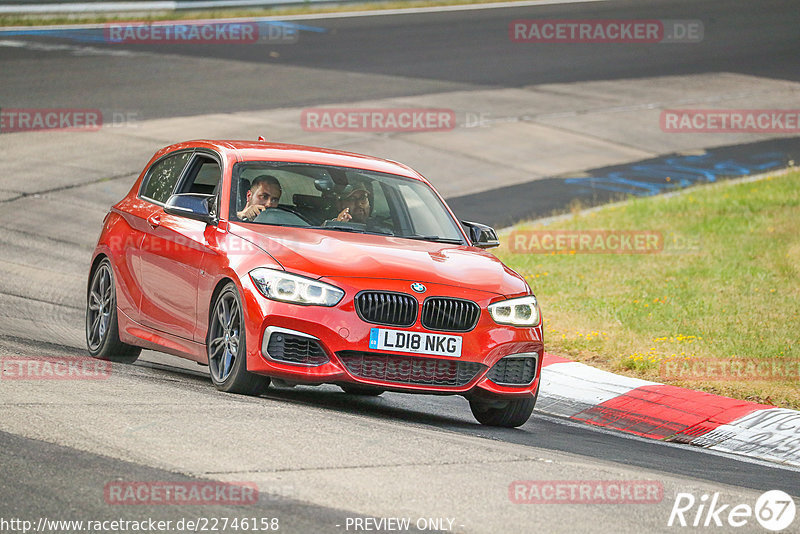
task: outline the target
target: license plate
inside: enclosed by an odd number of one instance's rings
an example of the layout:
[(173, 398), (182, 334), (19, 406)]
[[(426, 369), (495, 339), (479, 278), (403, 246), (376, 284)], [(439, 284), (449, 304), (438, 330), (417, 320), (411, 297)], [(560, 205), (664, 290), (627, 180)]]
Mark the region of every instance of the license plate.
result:
[(460, 357), (462, 348), (462, 338), (458, 336), (377, 328), (371, 328), (369, 344), (369, 349), (417, 353), (422, 354)]

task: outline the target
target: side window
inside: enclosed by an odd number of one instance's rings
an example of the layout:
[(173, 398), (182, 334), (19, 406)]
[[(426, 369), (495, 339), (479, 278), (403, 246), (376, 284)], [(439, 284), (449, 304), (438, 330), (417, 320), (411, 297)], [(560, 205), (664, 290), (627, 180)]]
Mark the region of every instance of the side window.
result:
[(192, 152), (184, 152), (163, 159), (152, 166), (148, 174), (144, 188), (141, 193), (141, 196), (160, 203), (165, 203), (171, 194)]

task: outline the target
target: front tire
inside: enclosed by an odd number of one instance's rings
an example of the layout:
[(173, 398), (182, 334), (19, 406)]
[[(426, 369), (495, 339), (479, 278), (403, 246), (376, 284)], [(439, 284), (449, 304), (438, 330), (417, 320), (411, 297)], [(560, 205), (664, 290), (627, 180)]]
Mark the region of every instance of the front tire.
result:
[(469, 400), (472, 413), (478, 422), (485, 425), (512, 428), (521, 426), (527, 422), (531, 415), (535, 406), (538, 395), (532, 395), (527, 397), (519, 398), (491, 400), (478, 398), (472, 398)]
[(248, 372), (246, 368), (246, 342), (243, 312), (239, 295), (235, 285), (231, 281), (218, 294), (211, 309), (210, 325), (206, 342), (209, 367), (212, 382), (218, 390), (231, 393), (258, 396), (266, 390), (270, 382), (269, 378)]
[(116, 293), (112, 266), (108, 258), (104, 258), (94, 271), (90, 280), (86, 311), (85, 329), (88, 353), (93, 357), (113, 362), (133, 364), (141, 352), (141, 348), (125, 344), (120, 340), (116, 304)]

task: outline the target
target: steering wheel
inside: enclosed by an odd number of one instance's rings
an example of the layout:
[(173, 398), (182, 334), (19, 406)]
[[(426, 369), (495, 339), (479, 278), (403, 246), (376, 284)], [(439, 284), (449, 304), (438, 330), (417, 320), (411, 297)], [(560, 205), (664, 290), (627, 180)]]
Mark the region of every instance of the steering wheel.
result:
[(314, 225), (307, 217), (298, 212), (295, 208), (288, 206), (280, 206), (273, 208), (268, 208), (263, 211), (252, 221), (258, 223), (294, 225), (298, 225), (298, 222), (308, 226)]

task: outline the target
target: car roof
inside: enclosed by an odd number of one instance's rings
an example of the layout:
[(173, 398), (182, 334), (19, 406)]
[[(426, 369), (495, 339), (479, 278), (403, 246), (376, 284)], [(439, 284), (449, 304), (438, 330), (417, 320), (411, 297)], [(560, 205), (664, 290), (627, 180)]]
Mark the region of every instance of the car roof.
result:
[(424, 177), (409, 167), (398, 162), (360, 154), (318, 147), (257, 141), (233, 140), (215, 140), (204, 139), (184, 142), (167, 147), (160, 152), (166, 153), (174, 150), (195, 147), (204, 147), (213, 149), (224, 155), (232, 155), (237, 161), (279, 161), (338, 166), (399, 175), (429, 183)]

